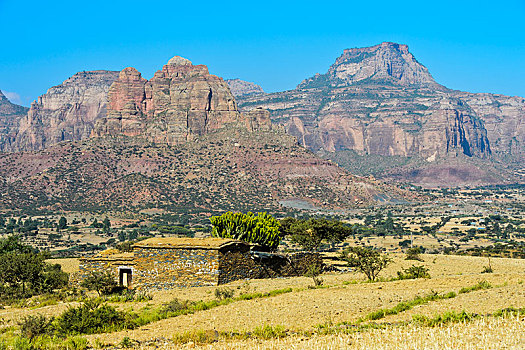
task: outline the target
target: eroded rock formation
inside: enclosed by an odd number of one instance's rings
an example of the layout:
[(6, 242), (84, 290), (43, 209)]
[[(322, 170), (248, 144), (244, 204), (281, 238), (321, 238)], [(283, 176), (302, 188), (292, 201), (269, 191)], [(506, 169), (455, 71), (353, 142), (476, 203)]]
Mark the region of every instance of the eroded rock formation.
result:
[(272, 128), (268, 112), (259, 109), (241, 116), (234, 98), (227, 84), (222, 78), (209, 74), (207, 67), (203, 65), (194, 65), (188, 60), (177, 56), (172, 59), (148, 81), (142, 78), (139, 72), (132, 68), (126, 68), (119, 75), (119, 79), (111, 86), (108, 96), (109, 101), (107, 117), (99, 120), (93, 132), (93, 136), (116, 136), (120, 135), (135, 136), (142, 136), (153, 142), (172, 145), (186, 142), (203, 135), (223, 128), (230, 124), (240, 124), (251, 130)]
[(249, 82), (238, 79), (227, 79), (226, 81), (233, 95), (236, 97), (252, 95), (261, 94), (265, 91), (258, 85), (252, 82)]
[(16, 136), (20, 119), (27, 113), (28, 108), (11, 103), (0, 90), (0, 152), (2, 152), (10, 149), (11, 145), (14, 141)]
[[(305, 80), (293, 90), (276, 93), (239, 97), (239, 105), (244, 112), (260, 107), (269, 110), (275, 123), (283, 124), (289, 133), (297, 137), (300, 143), (313, 151), (322, 153), (335, 160), (330, 154), (352, 151), (361, 156), (374, 155), (389, 157), (402, 157), (423, 160), (412, 166), (410, 171), (427, 163), (438, 162), (451, 157), (467, 157), (498, 162), (503, 159), (512, 160), (517, 167), (525, 157), (525, 102), (523, 98), (489, 94), (475, 94), (451, 90), (435, 82), (427, 68), (420, 64), (408, 50), (408, 46), (391, 43), (384, 43), (372, 47), (345, 50), (327, 72)], [(507, 164), (502, 161), (499, 167), (506, 168)]]
[(100, 71), (81, 72), (77, 73), (59, 85), (51, 88), (36, 101), (32, 103), (31, 107), (26, 116), (21, 119), (16, 138), (9, 150), (15, 151), (30, 151), (39, 150), (62, 141), (75, 141), (89, 137), (96, 120), (106, 115), (107, 94), (110, 86), (118, 78), (118, 72), (100, 70)]

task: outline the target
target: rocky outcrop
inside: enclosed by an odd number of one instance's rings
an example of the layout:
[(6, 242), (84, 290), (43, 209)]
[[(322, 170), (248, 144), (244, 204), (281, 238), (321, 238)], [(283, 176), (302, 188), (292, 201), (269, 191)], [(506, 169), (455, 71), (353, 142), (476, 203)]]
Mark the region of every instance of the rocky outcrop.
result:
[(322, 75), (318, 74), (311, 78), (304, 80), (298, 87), (299, 89), (323, 86), (345, 86), (361, 82), (368, 84), (372, 83), (401, 85), (406, 86), (428, 86), (436, 88), (442, 88), (434, 80), (427, 68), (419, 63), (409, 51), (407, 45), (398, 44), (389, 42), (385, 42), (371, 47), (347, 49), (342, 54), (330, 68), (328, 72)]
[(258, 85), (254, 83), (245, 81), (238, 79), (228, 79), (224, 81), (226, 81), (233, 95), (236, 97), (252, 95), (263, 94), (264, 90)]
[(222, 78), (209, 74), (207, 67), (203, 65), (194, 65), (188, 60), (177, 56), (169, 60), (170, 61), (147, 82), (134, 68), (127, 68), (120, 72), (118, 80), (110, 87), (108, 97), (109, 101), (107, 117), (98, 121), (92, 136), (141, 136), (152, 142), (172, 145), (183, 143), (233, 124), (242, 125), (251, 130), (270, 129), (271, 125), (268, 112), (256, 110), (245, 115), (240, 113), (232, 93)]
[[(297, 137), (298, 141), (312, 151), (319, 152), (331, 159), (341, 159), (330, 154), (352, 151), (361, 156), (374, 155), (385, 157), (402, 157), (415, 161), (409, 171), (452, 157), (475, 158), (487, 162), (499, 162), (496, 168), (506, 173), (510, 159), (516, 167), (525, 157), (525, 103), (523, 98), (489, 94), (474, 94), (450, 90), (436, 83), (426, 68), (417, 61), (405, 45), (383, 43), (369, 48), (345, 50), (325, 74), (319, 74), (302, 82), (296, 89), (277, 93), (240, 97), (239, 104), (243, 112), (259, 108), (270, 110), (272, 121), (283, 125), (289, 133)], [(482, 177), (490, 180), (494, 177)]]
[(0, 90), (0, 152), (2, 152), (10, 149), (13, 142), (14, 142), (20, 119), (28, 112), (28, 108), (11, 103)]
[(39, 97), (37, 101), (33, 102), (30, 109), (25, 117), (21, 119), (16, 138), (9, 149), (13, 151), (30, 151), (39, 150), (62, 141), (72, 141), (84, 139), (89, 137), (96, 120), (106, 115), (107, 94), (110, 86), (118, 78), (118, 72), (100, 70), (100, 71), (79, 72), (59, 85), (51, 88), (43, 95)]

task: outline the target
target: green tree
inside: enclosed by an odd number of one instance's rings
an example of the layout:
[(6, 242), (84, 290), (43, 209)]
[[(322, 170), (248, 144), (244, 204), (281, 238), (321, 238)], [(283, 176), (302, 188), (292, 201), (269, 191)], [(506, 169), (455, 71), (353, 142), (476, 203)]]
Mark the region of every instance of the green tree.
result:
[(108, 295), (112, 293), (118, 286), (118, 285), (114, 277), (108, 272), (99, 272), (93, 271), (81, 282), (81, 286), (89, 290), (96, 290), (99, 296), (104, 295)]
[(353, 267), (365, 274), (370, 281), (375, 281), (380, 271), (386, 267), (392, 260), (387, 256), (372, 248), (364, 247), (350, 247), (341, 252), (341, 258), (346, 261), (350, 267)]
[(49, 256), (44, 253), (38, 253), (30, 247), (19, 242), (18, 237), (11, 236), (0, 240), (0, 293), (5, 296), (14, 298), (25, 297), (60, 288), (66, 285), (68, 281), (68, 277), (67, 273), (62, 272), (60, 265), (51, 265), (44, 262)]
[(212, 236), (217, 237), (237, 239), (267, 247), (272, 250), (276, 249), (280, 242), (281, 238), (279, 221), (274, 218), (265, 212), (256, 214), (249, 212), (247, 214), (228, 212), (219, 216), (211, 217), (210, 220), (213, 226), (212, 231)]
[(311, 218), (307, 220), (297, 220), (292, 223), (289, 219), (287, 223), (287, 232), (283, 232), (291, 237), (292, 242), (299, 244), (306, 250), (313, 251), (318, 250), (323, 241), (328, 241), (333, 243), (342, 241), (353, 233), (352, 228), (337, 220), (328, 220), (324, 218)]
[(103, 227), (103, 232), (105, 233), (109, 233), (111, 227), (111, 223), (109, 219), (106, 217), (103, 222), (102, 225), (103, 225), (102, 229)]
[(67, 220), (66, 218), (62, 216), (59, 220), (58, 225), (58, 231), (63, 230), (67, 228)]

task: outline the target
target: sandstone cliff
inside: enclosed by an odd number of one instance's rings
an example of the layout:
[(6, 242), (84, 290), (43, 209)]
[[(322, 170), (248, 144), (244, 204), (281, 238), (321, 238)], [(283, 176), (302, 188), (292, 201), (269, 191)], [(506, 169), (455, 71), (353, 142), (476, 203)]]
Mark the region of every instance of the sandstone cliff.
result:
[[(411, 176), (415, 170), (425, 168), (432, 164), (432, 169), (447, 165), (446, 159), (458, 157), (476, 158), (486, 162), (500, 162), (496, 167), (502, 174), (501, 178), (481, 177), (499, 182), (503, 177), (512, 182), (512, 170), (501, 159), (510, 157), (517, 165), (525, 153), (524, 127), (525, 109), (524, 99), (490, 94), (473, 94), (450, 90), (436, 83), (426, 68), (417, 61), (405, 45), (383, 43), (369, 48), (345, 50), (325, 74), (319, 74), (302, 82), (296, 89), (278, 93), (240, 97), (240, 109), (246, 111), (261, 107), (269, 110), (273, 121), (285, 126), (287, 131), (298, 138), (299, 142), (313, 151), (322, 153), (326, 158), (342, 160), (336, 153), (348, 154), (349, 150), (361, 157), (374, 154), (384, 157), (400, 157), (411, 160), (404, 171), (405, 179), (419, 181)], [(469, 174), (464, 172), (463, 180), (454, 179), (449, 185), (468, 184)], [(389, 177), (389, 171), (381, 171), (373, 175)], [(364, 165), (362, 175), (370, 174)]]
[(120, 72), (119, 77), (110, 87), (108, 95), (108, 110), (107, 117), (99, 119), (93, 131), (93, 136), (139, 136), (152, 142), (172, 145), (184, 143), (209, 133), (217, 131), (229, 125), (241, 125), (251, 130), (272, 128), (269, 113), (261, 110), (255, 110), (244, 115), (240, 113), (234, 98), (227, 84), (222, 78), (209, 74), (207, 67), (203, 65), (194, 65), (188, 60), (177, 56), (172, 59), (148, 81), (142, 78), (139, 72), (133, 68), (127, 68)]
[(27, 113), (28, 108), (11, 103), (4, 95), (0, 90), (0, 152), (10, 149), (11, 145), (14, 141), (18, 127), (20, 119)]
[(89, 72), (79, 72), (59, 85), (51, 88), (36, 101), (32, 103), (31, 107), (26, 116), (21, 119), (16, 138), (10, 147), (11, 151), (28, 151), (39, 150), (62, 141), (72, 141), (79, 140), (89, 137), (96, 120), (106, 115), (107, 94), (110, 86), (118, 77), (118, 72), (108, 71), (91, 71)]
[(261, 94), (265, 91), (258, 85), (254, 83), (245, 81), (238, 79), (227, 79), (226, 81), (233, 95), (236, 97), (252, 95)]

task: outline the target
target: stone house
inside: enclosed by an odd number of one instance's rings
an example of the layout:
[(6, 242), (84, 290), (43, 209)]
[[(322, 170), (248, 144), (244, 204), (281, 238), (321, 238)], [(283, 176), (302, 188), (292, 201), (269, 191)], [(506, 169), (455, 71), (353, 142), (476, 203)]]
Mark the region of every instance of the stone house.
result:
[(102, 252), (92, 257), (80, 259), (80, 271), (72, 277), (72, 283), (78, 283), (94, 271), (100, 272), (109, 271), (120, 285), (141, 290), (163, 289), (224, 284), (235, 280), (244, 279), (302, 275), (311, 263), (322, 264), (319, 254), (305, 253), (287, 255), (252, 252), (248, 243), (232, 239), (214, 238), (196, 238), (160, 237), (143, 240), (133, 245), (133, 251), (129, 253), (120, 253), (114, 249)]

